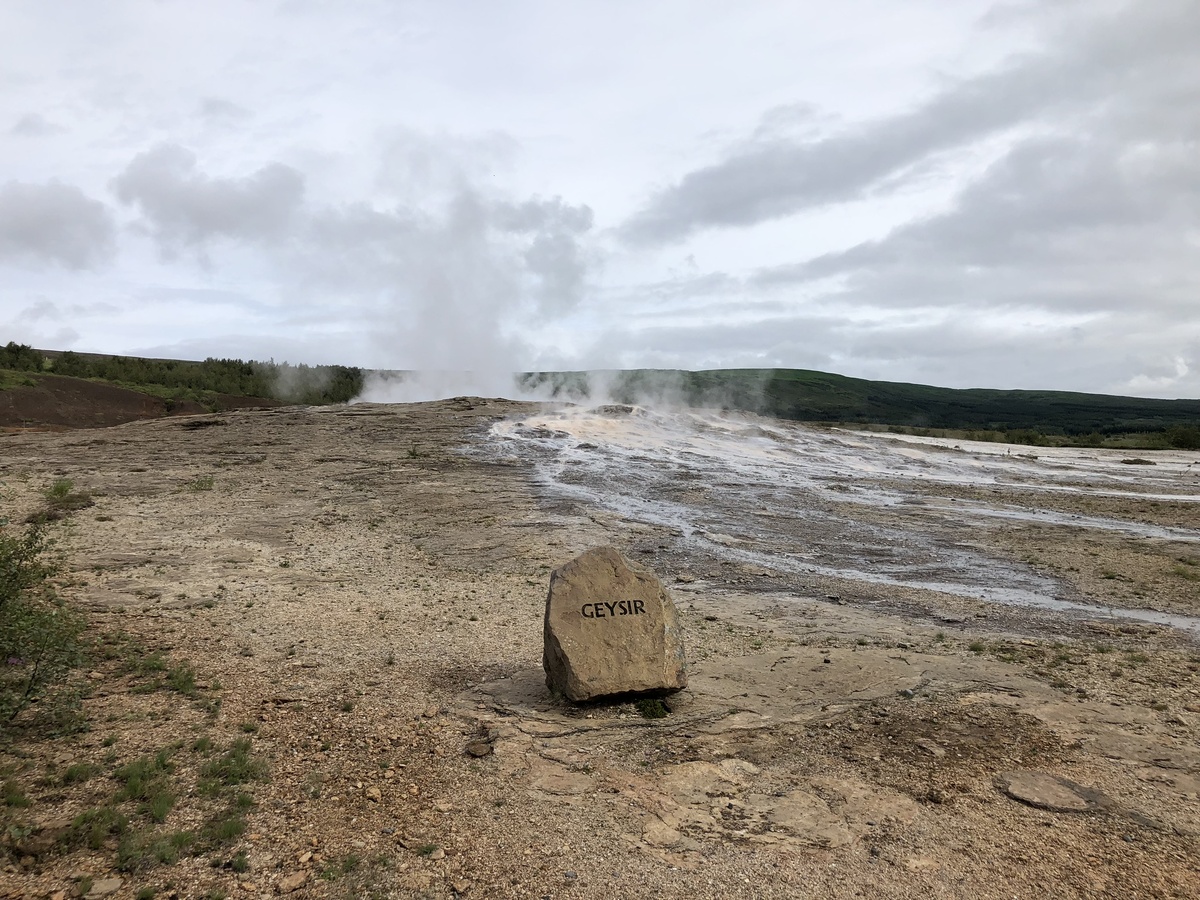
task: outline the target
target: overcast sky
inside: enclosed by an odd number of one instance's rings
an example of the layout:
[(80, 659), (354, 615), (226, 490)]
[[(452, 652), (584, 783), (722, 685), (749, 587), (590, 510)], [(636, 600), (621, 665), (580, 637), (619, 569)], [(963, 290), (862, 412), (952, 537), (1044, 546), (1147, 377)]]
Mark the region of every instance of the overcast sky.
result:
[(395, 368), (524, 370), (570, 368), (784, 366), (957, 387), (1046, 388), (1167, 397), (1200, 397), (1200, 7), (1196, 0), (955, 0), (517, 2), (358, 0), (104, 0), (6, 0), (0, 7), (0, 338), (51, 348), (190, 358), (225, 356)]

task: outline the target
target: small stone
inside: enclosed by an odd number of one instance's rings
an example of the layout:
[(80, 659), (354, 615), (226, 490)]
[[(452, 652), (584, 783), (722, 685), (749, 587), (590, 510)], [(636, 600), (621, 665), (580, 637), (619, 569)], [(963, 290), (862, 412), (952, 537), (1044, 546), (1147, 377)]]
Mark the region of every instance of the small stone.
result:
[(469, 881), (463, 880), (452, 881), (451, 886), (455, 893), (460, 895), (465, 894), (470, 890), (471, 884)]
[(123, 883), (122, 878), (105, 878), (95, 880), (90, 889), (85, 896), (86, 900), (94, 900), (108, 896), (118, 891)]
[(1181, 714), (1176, 713), (1168, 716), (1166, 720), (1168, 724), (1170, 724), (1187, 727), (1192, 723)]
[(930, 740), (920, 739), (915, 742), (918, 747), (936, 758), (944, 757), (946, 753), (945, 749)]
[(494, 749), (493, 744), (487, 741), (478, 740), (470, 742), (466, 746), (465, 751), (468, 755), (478, 758), (484, 757), (492, 753)]
[(444, 850), (440, 846), (431, 852), (428, 856), (429, 859), (434, 860), (441, 860), (445, 858), (446, 854)]
[(277, 887), (279, 893), (284, 894), (291, 893), (298, 890), (306, 884), (308, 879), (308, 873), (305, 871), (298, 871), (285, 876), (278, 882)]
[(423, 714), (425, 718), (433, 718), (437, 716), (440, 710), (440, 708), (436, 705), (432, 705), (425, 709)]
[(364, 793), (367, 800), (376, 803), (381, 802), (381, 792), (379, 788), (375, 786), (370, 786), (366, 788)]
[(313, 855), (311, 851), (306, 851), (299, 855), (298, 862), (301, 865), (305, 865), (312, 859)]

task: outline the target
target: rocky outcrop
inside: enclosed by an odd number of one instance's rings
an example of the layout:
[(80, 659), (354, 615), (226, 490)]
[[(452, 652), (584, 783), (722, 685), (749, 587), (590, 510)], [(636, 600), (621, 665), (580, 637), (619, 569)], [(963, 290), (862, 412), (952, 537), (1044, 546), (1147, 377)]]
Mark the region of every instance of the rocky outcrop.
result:
[(606, 547), (589, 551), (552, 572), (545, 614), (543, 663), (549, 688), (576, 702), (620, 695), (676, 692), (686, 686), (685, 658), (677, 611), (664, 586), (651, 572), (628, 563), (614, 548)]

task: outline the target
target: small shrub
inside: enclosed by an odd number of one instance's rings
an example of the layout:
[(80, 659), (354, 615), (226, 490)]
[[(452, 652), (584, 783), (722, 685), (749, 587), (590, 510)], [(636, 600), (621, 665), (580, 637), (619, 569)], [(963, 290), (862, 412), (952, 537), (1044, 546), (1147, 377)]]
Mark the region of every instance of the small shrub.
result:
[(49, 543), (37, 525), (18, 536), (6, 534), (0, 526), (0, 721), (10, 721), (81, 663), (83, 658), (83, 649), (79, 639), (84, 627), (84, 621), (59, 600), (50, 581), (58, 568), (46, 559)]
[(170, 761), (171, 751), (163, 749), (153, 756), (144, 756), (117, 769), (114, 776), (122, 785), (117, 794), (117, 800), (133, 799), (148, 803), (163, 790), (163, 780), (165, 775), (173, 771), (173, 766)]
[(43, 508), (29, 516), (27, 523), (38, 525), (62, 519), (74, 511), (94, 506), (95, 502), (91, 495), (83, 492), (74, 492), (71, 479), (58, 478), (42, 493), (46, 503)]
[(169, 688), (188, 697), (196, 697), (198, 692), (196, 685), (196, 673), (190, 663), (184, 661), (170, 668), (167, 674), (166, 683)]
[(63, 775), (62, 780), (63, 785), (68, 785), (86, 782), (88, 780), (99, 772), (98, 767), (88, 763), (80, 763), (69, 766)]
[(206, 764), (201, 771), (202, 780), (200, 786), (202, 792), (210, 794), (221, 793), (225, 788), (248, 783), (262, 778), (265, 774), (265, 765), (252, 757), (250, 752), (251, 742), (249, 738), (242, 738), (234, 742), (228, 750), (219, 757)]
[(100, 850), (109, 837), (122, 835), (128, 830), (128, 818), (112, 806), (103, 806), (80, 814), (73, 820), (69, 833), (72, 844), (83, 844), (94, 850)]
[(1193, 567), (1185, 566), (1174, 566), (1171, 570), (1172, 574), (1189, 581), (1200, 581), (1200, 570)]
[(154, 651), (148, 654), (130, 660), (129, 667), (133, 672), (139, 675), (146, 675), (164, 672), (167, 667), (167, 659), (161, 651)]
[(190, 491), (195, 492), (212, 491), (214, 486), (214, 477), (210, 475), (195, 477), (187, 486)]
[(238, 838), (246, 831), (246, 821), (238, 815), (224, 815), (211, 820), (203, 829), (202, 835), (210, 844), (222, 845)]
[(119, 845), (117, 855), (117, 869), (126, 872), (144, 871), (158, 864), (168, 865), (177, 861), (183, 855), (194, 852), (197, 848), (197, 839), (194, 833), (186, 831), (163, 834), (150, 831), (125, 834)]
[(1179, 425), (1167, 429), (1166, 437), (1171, 446), (1179, 449), (1192, 450), (1200, 449), (1200, 427), (1193, 425)]
[(30, 802), (19, 785), (15, 780), (9, 779), (4, 782), (0, 791), (2, 794), (4, 805), (13, 808), (24, 808), (29, 806)]
[(635, 706), (642, 717), (648, 719), (657, 719), (664, 718), (669, 714), (669, 710), (665, 703), (660, 699), (656, 698), (643, 698), (635, 701)]
[(153, 821), (160, 824), (165, 821), (176, 800), (175, 796), (168, 791), (162, 790), (151, 797), (145, 806), (145, 810)]
[(60, 500), (70, 495), (74, 485), (70, 479), (63, 478), (59, 478), (51, 484), (52, 485), (43, 492), (44, 497), (50, 501)]

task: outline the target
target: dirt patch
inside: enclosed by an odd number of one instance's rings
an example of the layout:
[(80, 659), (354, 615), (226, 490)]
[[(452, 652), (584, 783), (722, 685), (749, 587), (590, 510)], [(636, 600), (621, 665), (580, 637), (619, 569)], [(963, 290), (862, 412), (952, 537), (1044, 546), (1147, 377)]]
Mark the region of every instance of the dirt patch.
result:
[[(169, 401), (140, 392), (104, 383), (69, 377), (46, 375), (30, 375), (34, 385), (23, 385), (0, 390), (0, 430), (60, 430), (82, 428), (102, 428), (138, 420), (158, 418), (171, 415), (186, 416), (207, 413), (206, 407), (189, 400)], [(223, 394), (214, 396), (213, 402), (219, 410), (282, 406), (281, 402), (273, 399), (241, 397)]]

